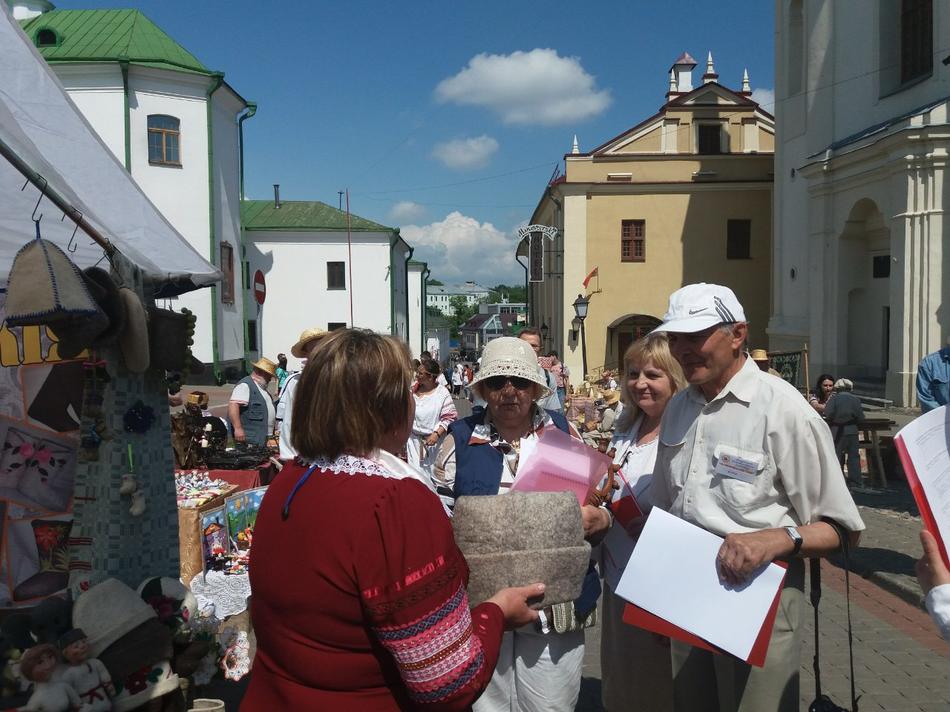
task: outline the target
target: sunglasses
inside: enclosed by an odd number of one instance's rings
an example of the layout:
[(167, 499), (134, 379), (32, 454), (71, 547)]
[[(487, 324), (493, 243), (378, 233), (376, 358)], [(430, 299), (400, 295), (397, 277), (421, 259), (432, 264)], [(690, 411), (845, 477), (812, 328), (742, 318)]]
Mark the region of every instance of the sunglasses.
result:
[(501, 390), (509, 381), (516, 390), (523, 391), (529, 389), (533, 384), (533, 382), (523, 377), (495, 376), (485, 379), (484, 383), (489, 390), (496, 391)]

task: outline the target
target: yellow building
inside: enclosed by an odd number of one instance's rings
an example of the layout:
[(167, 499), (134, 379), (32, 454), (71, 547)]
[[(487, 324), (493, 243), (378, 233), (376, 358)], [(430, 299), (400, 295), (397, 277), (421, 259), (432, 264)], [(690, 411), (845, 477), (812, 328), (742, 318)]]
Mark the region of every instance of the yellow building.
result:
[[(685, 52), (671, 68), (666, 102), (657, 113), (586, 154), (579, 151), (576, 138), (573, 151), (565, 156), (565, 174), (550, 182), (531, 217), (531, 224), (557, 228), (555, 238), (525, 234), (516, 253), (533, 282), (529, 286), (530, 320), (547, 335), (545, 348), (557, 350), (576, 376), (582, 372), (581, 344), (573, 304), (580, 293), (591, 298), (585, 324), (588, 371), (617, 367), (629, 342), (653, 328), (666, 311), (669, 294), (686, 283), (713, 282), (733, 287), (750, 320), (750, 347), (765, 347), (770, 305), (774, 118), (752, 100), (747, 72), (738, 92), (719, 85), (710, 53), (701, 83), (693, 87), (691, 74), (697, 63)], [(543, 245), (543, 266), (529, 247)], [(596, 273), (584, 288), (584, 279), (596, 269)]]

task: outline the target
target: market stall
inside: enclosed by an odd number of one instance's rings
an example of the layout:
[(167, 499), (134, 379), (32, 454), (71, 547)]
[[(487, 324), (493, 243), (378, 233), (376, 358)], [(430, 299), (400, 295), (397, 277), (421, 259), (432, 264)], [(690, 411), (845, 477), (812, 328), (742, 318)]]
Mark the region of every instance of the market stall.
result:
[[(3, 707), (22, 705), (31, 695), (79, 695), (84, 709), (133, 709), (162, 697), (161, 707), (176, 707), (188, 679), (200, 670), (217, 670), (220, 621), (199, 615), (196, 597), (179, 582), (179, 540), (176, 526), (177, 504), (164, 368), (187, 357), (190, 316), (156, 309), (155, 300), (210, 285), (221, 277), (158, 212), (81, 115), (3, 3), (0, 18), (0, 242), (0, 413), (0, 533), (0, 617), (2, 621)], [(71, 693), (52, 680), (54, 667), (68, 676), (91, 656), (99, 660), (97, 682), (79, 680)]]

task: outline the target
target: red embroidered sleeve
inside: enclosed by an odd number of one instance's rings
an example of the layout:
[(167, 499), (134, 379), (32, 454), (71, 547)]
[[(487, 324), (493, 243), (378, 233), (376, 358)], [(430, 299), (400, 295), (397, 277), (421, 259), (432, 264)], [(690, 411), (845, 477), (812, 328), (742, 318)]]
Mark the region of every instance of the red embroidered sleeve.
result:
[(496, 663), (503, 629), (502, 611), (493, 604), (483, 604), (470, 611), (465, 587), (468, 573), (467, 566), (454, 541), (450, 524), (437, 497), (418, 482), (402, 480), (388, 485), (377, 501), (374, 531), (367, 532), (360, 544), (358, 570), (362, 598), (373, 632), (384, 647), (393, 657), (410, 698), (417, 704), (440, 710), (466, 710), (487, 685)]

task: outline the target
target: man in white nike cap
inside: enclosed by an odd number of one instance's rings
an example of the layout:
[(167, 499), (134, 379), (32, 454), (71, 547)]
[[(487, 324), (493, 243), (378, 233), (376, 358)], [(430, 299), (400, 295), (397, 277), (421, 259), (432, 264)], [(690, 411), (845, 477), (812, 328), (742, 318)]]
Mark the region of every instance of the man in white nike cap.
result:
[(672, 641), (675, 708), (678, 712), (791, 712), (799, 709), (800, 624), (804, 614), (804, 557), (824, 557), (839, 549), (842, 536), (854, 545), (864, 525), (846, 486), (828, 427), (791, 385), (761, 371), (744, 350), (748, 329), (743, 308), (730, 288), (704, 283), (688, 285), (672, 293), (660, 332), (667, 333), (673, 355), (682, 366), (690, 387), (676, 394), (664, 412), (650, 498), (654, 505), (724, 538), (716, 561), (722, 581), (733, 584), (746, 580), (762, 566), (779, 558), (788, 562), (788, 570), (764, 668), (757, 668), (729, 655), (720, 655)]

